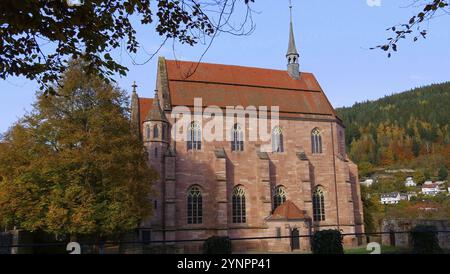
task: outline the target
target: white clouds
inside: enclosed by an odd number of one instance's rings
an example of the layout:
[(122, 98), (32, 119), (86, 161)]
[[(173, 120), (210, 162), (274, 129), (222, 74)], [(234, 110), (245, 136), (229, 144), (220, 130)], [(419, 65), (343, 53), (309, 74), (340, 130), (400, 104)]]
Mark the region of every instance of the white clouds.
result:
[(379, 0), (367, 0), (367, 5), (371, 7), (380, 7), (382, 3), (381, 2), (383, 1)]

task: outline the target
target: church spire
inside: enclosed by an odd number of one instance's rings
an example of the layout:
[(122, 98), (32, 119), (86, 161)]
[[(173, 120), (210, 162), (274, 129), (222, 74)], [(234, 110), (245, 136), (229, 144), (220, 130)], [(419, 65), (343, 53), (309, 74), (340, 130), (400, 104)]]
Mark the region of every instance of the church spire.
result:
[(137, 87), (136, 82), (133, 82), (132, 89), (133, 87), (133, 89), (131, 97), (131, 122), (134, 130), (136, 134), (140, 135), (140, 112), (139, 97), (137, 93), (136, 88)]
[(155, 90), (155, 94), (152, 107), (148, 113), (145, 120), (148, 121), (157, 121), (168, 122), (167, 118), (164, 112), (161, 107), (158, 95), (158, 90)]
[(296, 49), (294, 33), (293, 29), (292, 14), (292, 7), (291, 0), (289, 1), (290, 17), (290, 28), (289, 39), (288, 50), (286, 55), (287, 61), (287, 70), (290, 76), (295, 79), (298, 79), (300, 75), (299, 66), (299, 55), (297, 49)]

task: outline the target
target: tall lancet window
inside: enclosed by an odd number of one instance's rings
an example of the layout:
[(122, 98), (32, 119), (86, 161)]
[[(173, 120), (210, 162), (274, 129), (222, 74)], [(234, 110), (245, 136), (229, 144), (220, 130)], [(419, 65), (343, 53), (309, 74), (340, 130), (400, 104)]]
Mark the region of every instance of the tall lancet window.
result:
[(272, 131), (272, 151), (275, 152), (284, 152), (283, 133), (282, 128), (277, 126)]
[(149, 134), (151, 134), (151, 130), (150, 126), (147, 125), (146, 128), (146, 139), (149, 140), (151, 139), (151, 135)]
[(187, 146), (188, 150), (201, 150), (201, 140), (202, 138), (201, 133), (201, 129), (199, 123), (195, 122), (192, 122), (189, 126), (188, 131), (187, 142)]
[(189, 188), (187, 195), (187, 223), (190, 224), (201, 224), (202, 222), (202, 196), (201, 189), (197, 186), (193, 186)]
[(319, 129), (316, 128), (312, 130), (311, 135), (312, 153), (315, 154), (321, 154), (322, 152), (322, 138)]
[(273, 209), (274, 211), (277, 207), (286, 202), (286, 191), (285, 187), (281, 186), (279, 186), (275, 188), (273, 198)]
[(157, 125), (154, 125), (153, 130), (153, 138), (159, 138), (159, 129)]
[(166, 139), (167, 129), (167, 125), (163, 123), (162, 126), (161, 135), (163, 136), (161, 137), (163, 141), (164, 140)]
[(324, 221), (325, 219), (325, 206), (324, 195), (324, 191), (322, 187), (318, 186), (315, 190), (313, 194), (313, 217), (314, 221)]
[(232, 134), (231, 149), (233, 151), (243, 151), (244, 149), (244, 136), (242, 128), (239, 124), (235, 124), (233, 127), (231, 134)]
[(246, 202), (245, 193), (244, 189), (240, 186), (238, 186), (234, 188), (232, 196), (232, 215), (233, 223), (246, 223)]

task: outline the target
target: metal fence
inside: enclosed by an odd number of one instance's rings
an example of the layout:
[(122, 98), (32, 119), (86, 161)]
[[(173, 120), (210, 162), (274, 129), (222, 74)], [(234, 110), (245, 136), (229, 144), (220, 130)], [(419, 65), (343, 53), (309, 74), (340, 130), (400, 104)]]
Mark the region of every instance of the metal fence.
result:
[[(0, 237), (0, 254), (34, 254), (47, 253), (56, 254), (60, 253), (107, 254), (135, 253), (139, 254), (152, 253), (182, 253), (183, 251), (179, 249), (179, 245), (196, 243), (200, 245), (208, 239), (179, 239), (175, 240), (123, 241), (86, 241), (74, 242), (60, 241), (36, 243), (16, 243), (4, 232)], [(411, 231), (389, 231), (387, 232), (361, 233), (342, 233), (343, 240), (347, 237), (357, 238), (361, 240), (359, 248), (367, 247), (368, 244), (383, 246), (389, 246), (402, 248), (407, 252), (410, 248), (410, 237)], [(314, 235), (291, 235), (287, 236), (246, 237), (230, 238), (230, 242), (275, 240), (288, 239), (292, 242), (296, 239), (307, 238), (311, 239)], [(440, 245), (445, 249), (450, 249), (450, 231), (435, 231), (438, 237)]]

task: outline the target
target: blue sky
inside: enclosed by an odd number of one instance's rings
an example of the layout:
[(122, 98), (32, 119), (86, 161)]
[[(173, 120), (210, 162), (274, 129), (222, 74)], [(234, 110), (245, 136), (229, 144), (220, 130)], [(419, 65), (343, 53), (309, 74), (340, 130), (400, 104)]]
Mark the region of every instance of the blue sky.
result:
[[(380, 44), (387, 38), (386, 28), (398, 23), (405, 23), (418, 9), (408, 6), (414, 0), (381, 0), (381, 6), (370, 7), (367, 0), (292, 0), (294, 7), (293, 13), (296, 42), (301, 58), (300, 62), (301, 70), (314, 73), (334, 107), (349, 106), (356, 102), (375, 99), (390, 94), (407, 90), (414, 87), (450, 80), (450, 53), (448, 49), (450, 42), (450, 16), (441, 16), (428, 23), (429, 36), (424, 40), (414, 43), (409, 40), (399, 43), (399, 52), (389, 59), (380, 50), (369, 50), (370, 47)], [(206, 62), (238, 65), (276, 69), (285, 69), (286, 65), (285, 56), (288, 40), (289, 13), (287, 0), (257, 0), (252, 6), (257, 13), (253, 17), (257, 29), (249, 36), (219, 35), (203, 59)], [(36, 83), (23, 78), (11, 78), (0, 81), (0, 132), (6, 131), (9, 126), (31, 108), (37, 86)], [(113, 55), (123, 64), (129, 67), (128, 76), (116, 79), (119, 86), (130, 92), (134, 80), (138, 85), (138, 93), (143, 97), (152, 97), (155, 86), (156, 68), (156, 58), (144, 65), (133, 65), (129, 56), (124, 52), (117, 50)], [(158, 48), (162, 39), (156, 34), (153, 26), (138, 27), (138, 36), (143, 48), (135, 57), (138, 62), (146, 61), (148, 54)], [(197, 61), (205, 48), (202, 44), (194, 48), (176, 44), (176, 54), (179, 59)], [(170, 59), (174, 58), (171, 43), (162, 48), (159, 54)]]

